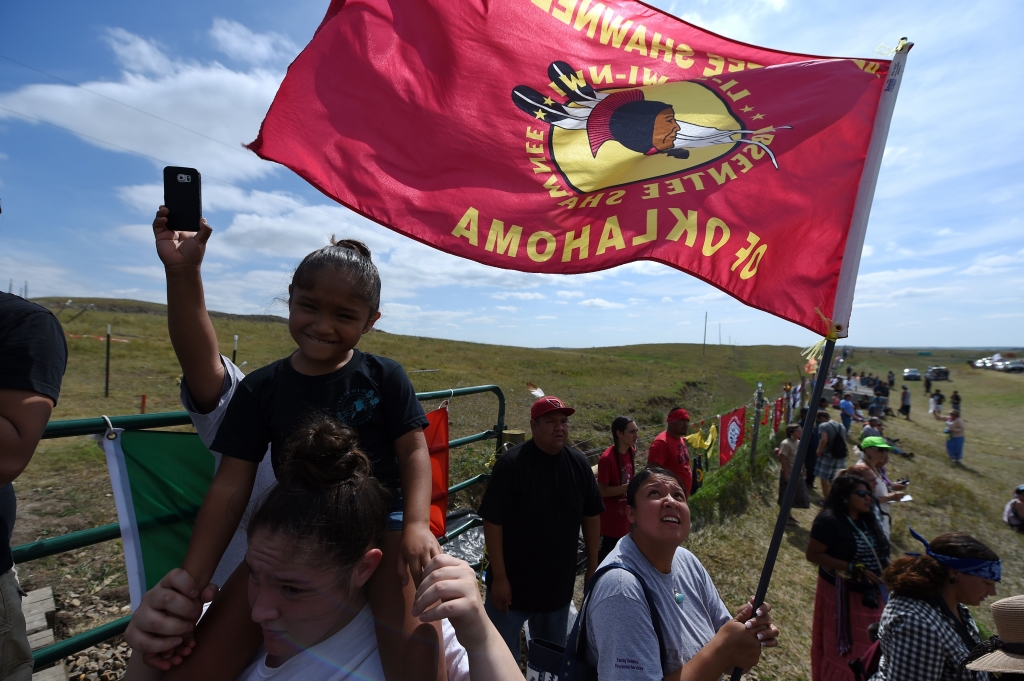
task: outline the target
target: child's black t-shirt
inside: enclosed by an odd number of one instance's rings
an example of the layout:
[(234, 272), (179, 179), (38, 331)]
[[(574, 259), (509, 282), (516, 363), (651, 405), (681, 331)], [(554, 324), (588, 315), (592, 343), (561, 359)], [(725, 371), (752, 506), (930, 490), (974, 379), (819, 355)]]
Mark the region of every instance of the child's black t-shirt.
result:
[(395, 501), (401, 498), (399, 467), (393, 443), (399, 437), (417, 428), (426, 427), (428, 422), (410, 381), (399, 363), (354, 349), (352, 358), (345, 366), (330, 374), (311, 376), (301, 374), (292, 367), (289, 358), (284, 358), (251, 373), (242, 380), (232, 398), (210, 449), (221, 454), (254, 462), (262, 460), (269, 442), (275, 473), (279, 476), (286, 442), (312, 413), (325, 413), (358, 431), (360, 447), (373, 462), (374, 473), (378, 480), (392, 491)]

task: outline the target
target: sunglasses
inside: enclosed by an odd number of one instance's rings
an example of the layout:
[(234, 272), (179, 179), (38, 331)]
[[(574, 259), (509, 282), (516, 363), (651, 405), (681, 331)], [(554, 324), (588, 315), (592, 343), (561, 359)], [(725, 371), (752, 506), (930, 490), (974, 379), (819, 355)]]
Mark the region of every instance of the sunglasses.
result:
[(863, 498), (867, 497), (871, 495), (871, 492), (867, 490), (863, 489), (858, 489), (853, 492), (853, 493), (862, 498)]

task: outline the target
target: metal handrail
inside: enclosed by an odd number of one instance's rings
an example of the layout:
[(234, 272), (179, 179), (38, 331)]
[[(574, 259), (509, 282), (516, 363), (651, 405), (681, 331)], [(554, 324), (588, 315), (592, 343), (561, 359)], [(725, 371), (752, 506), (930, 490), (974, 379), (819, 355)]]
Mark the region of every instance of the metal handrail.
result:
[[(498, 385), (483, 385), (469, 387), (416, 393), (417, 400), (424, 401), (491, 392), (497, 396), (499, 402), (497, 424), (490, 430), (452, 441), (448, 446), (459, 446), (496, 437), (499, 441), (496, 452), (500, 453), (500, 433), (506, 430), (505, 417), (505, 395)], [(192, 423), (188, 412), (183, 411), (109, 417), (112, 427), (128, 430), (137, 430), (187, 425)], [(47, 439), (105, 433), (108, 427), (106, 420), (101, 417), (55, 421), (47, 424), (42, 439)]]
[[(37, 559), (119, 538), (122, 534), (118, 522), (12, 547), (15, 565)], [(131, 616), (126, 616), (42, 648), (33, 652), (34, 668), (38, 669), (74, 653), (121, 634), (126, 630)], [(418, 401), (424, 401), (491, 392), (497, 396), (499, 403), (496, 425), (490, 430), (449, 441), (449, 449), (489, 439), (497, 439), (496, 452), (501, 452), (501, 434), (505, 429), (505, 395), (497, 384), (462, 388), (416, 393)], [(127, 430), (140, 430), (192, 424), (188, 412), (180, 411), (110, 417), (110, 426)], [(42, 437), (48, 439), (105, 433), (109, 427), (105, 418), (87, 418), (50, 422), (47, 426)], [(482, 525), (482, 521), (474, 519), (452, 530), (438, 540), (443, 545), (469, 530)], [(449, 488), (449, 495), (490, 479), (490, 474), (481, 474)], [(180, 515), (153, 520), (158, 523), (180, 520)]]

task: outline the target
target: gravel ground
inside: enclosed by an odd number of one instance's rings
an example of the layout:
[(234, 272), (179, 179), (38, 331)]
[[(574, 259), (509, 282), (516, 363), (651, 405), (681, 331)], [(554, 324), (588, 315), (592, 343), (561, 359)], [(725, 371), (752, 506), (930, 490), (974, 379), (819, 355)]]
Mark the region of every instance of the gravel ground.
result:
[(109, 644), (105, 643), (88, 649), (74, 656), (69, 656), (64, 661), (71, 681), (113, 681), (122, 678), (132, 651), (124, 641)]

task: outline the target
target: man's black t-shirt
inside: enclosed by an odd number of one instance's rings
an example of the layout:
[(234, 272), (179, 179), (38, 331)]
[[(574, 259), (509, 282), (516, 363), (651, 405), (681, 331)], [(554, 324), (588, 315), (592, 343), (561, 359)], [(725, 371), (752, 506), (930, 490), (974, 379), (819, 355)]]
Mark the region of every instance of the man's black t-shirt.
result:
[[(502, 526), (504, 562), (512, 593), (510, 609), (522, 612), (537, 613), (555, 612), (570, 602), (574, 592), (579, 534), (583, 516), (598, 516), (605, 508), (592, 469), (585, 456), (575, 449), (564, 447), (559, 454), (553, 456), (540, 450), (531, 439), (502, 455), (496, 463), (478, 514), (488, 522)], [(494, 578), (488, 571), (487, 584), (491, 584)]]
[[(67, 360), (67, 347), (62, 327), (55, 317), (45, 308), (10, 294), (0, 293), (0, 389), (19, 390), (40, 393), (57, 403)], [(9, 483), (0, 487), (0, 574), (14, 566), (10, 548), (10, 540), (16, 517), (16, 504), (13, 486)]]
[(417, 428), (426, 427), (428, 423), (411, 383), (400, 364), (390, 359), (369, 354), (354, 349), (352, 358), (345, 366), (329, 374), (314, 376), (303, 375), (291, 367), (290, 358), (281, 359), (246, 376), (237, 387), (210, 449), (221, 454), (254, 462), (262, 460), (269, 442), (275, 472), (279, 477), (285, 444), (310, 415), (323, 412), (358, 431), (360, 447), (372, 461), (376, 478), (391, 490), (396, 501), (402, 498), (398, 463), (393, 443), (399, 437)]

